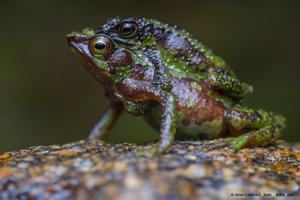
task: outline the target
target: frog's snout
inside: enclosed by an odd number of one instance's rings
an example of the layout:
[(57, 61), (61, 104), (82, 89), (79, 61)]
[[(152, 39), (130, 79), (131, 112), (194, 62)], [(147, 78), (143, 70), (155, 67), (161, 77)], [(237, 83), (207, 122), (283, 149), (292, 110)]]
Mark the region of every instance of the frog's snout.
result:
[(67, 34), (66, 37), (68, 44), (72, 52), (83, 61), (85, 61), (92, 56), (89, 50), (89, 37), (85, 35), (78, 33), (72, 32), (74, 33)]
[(72, 46), (77, 46), (77, 45), (85, 43), (88, 39), (87, 36), (81, 34), (75, 33), (69, 33), (71, 34), (67, 34), (66, 37), (69, 45)]

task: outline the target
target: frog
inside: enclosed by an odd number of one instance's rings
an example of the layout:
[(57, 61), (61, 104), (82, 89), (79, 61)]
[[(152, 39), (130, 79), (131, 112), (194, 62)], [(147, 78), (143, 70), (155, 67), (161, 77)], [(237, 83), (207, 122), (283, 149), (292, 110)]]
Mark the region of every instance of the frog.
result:
[(100, 83), (110, 104), (89, 134), (89, 139), (104, 139), (121, 114), (125, 112), (138, 116), (142, 116), (148, 124), (160, 133), (160, 140), (152, 147), (152, 154), (159, 154), (169, 152), (175, 139), (209, 140), (221, 138), (228, 138), (224, 144), (237, 151), (242, 148), (268, 145), (277, 140), (286, 125), (285, 117), (277, 113), (249, 107), (245, 105), (244, 100), (247, 95), (251, 94), (253, 90), (252, 86), (238, 79), (231, 67), (220, 57), (190, 33), (176, 25), (172, 25), (159, 20), (142, 17), (111, 17), (98, 29), (86, 28), (79, 32), (72, 32), (66, 35), (67, 41), (71, 50), (82, 63), (87, 71)]

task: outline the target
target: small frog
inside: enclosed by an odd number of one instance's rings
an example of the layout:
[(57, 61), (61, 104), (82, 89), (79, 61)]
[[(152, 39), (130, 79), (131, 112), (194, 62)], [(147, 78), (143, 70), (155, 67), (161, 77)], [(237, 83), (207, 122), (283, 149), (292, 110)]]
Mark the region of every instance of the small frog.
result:
[(280, 115), (262, 110), (249, 108), (243, 105), (242, 101), (245, 96), (252, 92), (251, 86), (239, 80), (228, 65), (189, 33), (184, 30), (157, 20), (138, 17), (131, 17), (123, 19), (115, 17), (108, 20), (97, 32), (90, 28), (85, 28), (81, 33), (73, 32), (67, 35), (68, 43), (72, 51), (81, 61), (89, 73), (103, 86), (106, 95), (110, 100), (111, 104), (89, 135), (90, 139), (102, 139), (122, 112), (126, 112), (136, 115), (141, 115), (151, 126), (160, 131), (160, 141), (153, 149), (153, 153), (168, 152), (175, 138), (180, 139), (190, 138), (199, 139), (211, 139), (223, 137), (230, 137), (227, 144), (237, 150), (243, 147), (252, 147), (267, 144), (277, 139), (285, 125), (285, 118)]

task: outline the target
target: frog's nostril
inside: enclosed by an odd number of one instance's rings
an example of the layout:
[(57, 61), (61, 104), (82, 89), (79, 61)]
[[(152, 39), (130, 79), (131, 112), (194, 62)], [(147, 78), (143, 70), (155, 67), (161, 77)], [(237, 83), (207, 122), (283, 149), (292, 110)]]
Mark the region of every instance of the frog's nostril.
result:
[(69, 45), (74, 41), (75, 41), (75, 38), (76, 34), (72, 32), (72, 33), (67, 34), (66, 37), (67, 40)]
[(75, 37), (74, 36), (72, 37), (67, 37), (67, 41), (69, 46), (75, 47), (75, 42), (76, 44), (75, 39)]
[(74, 43), (83, 43), (87, 41), (88, 39), (88, 37), (84, 35), (74, 32), (71, 33), (66, 35), (67, 40), (69, 44)]
[(67, 33), (66, 38), (69, 44), (71, 44), (71, 42), (75, 42), (76, 40), (76, 34), (77, 36), (76, 32), (73, 32), (68, 34)]
[(75, 32), (71, 32), (73, 33), (66, 34), (66, 38), (70, 38), (75, 36), (77, 34)]

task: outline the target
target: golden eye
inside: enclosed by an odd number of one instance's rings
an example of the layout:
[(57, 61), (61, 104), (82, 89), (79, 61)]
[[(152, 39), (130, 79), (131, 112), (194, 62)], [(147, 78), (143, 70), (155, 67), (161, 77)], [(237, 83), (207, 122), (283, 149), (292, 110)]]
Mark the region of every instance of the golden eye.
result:
[(94, 38), (91, 42), (91, 44), (92, 50), (94, 54), (105, 54), (109, 52), (110, 52), (111, 48), (111, 42), (108, 38), (103, 36), (101, 36)]
[(124, 38), (130, 38), (134, 36), (135, 36), (135, 35), (137, 31), (137, 25), (133, 22), (123, 22), (119, 27), (118, 32), (119, 30), (119, 35)]

